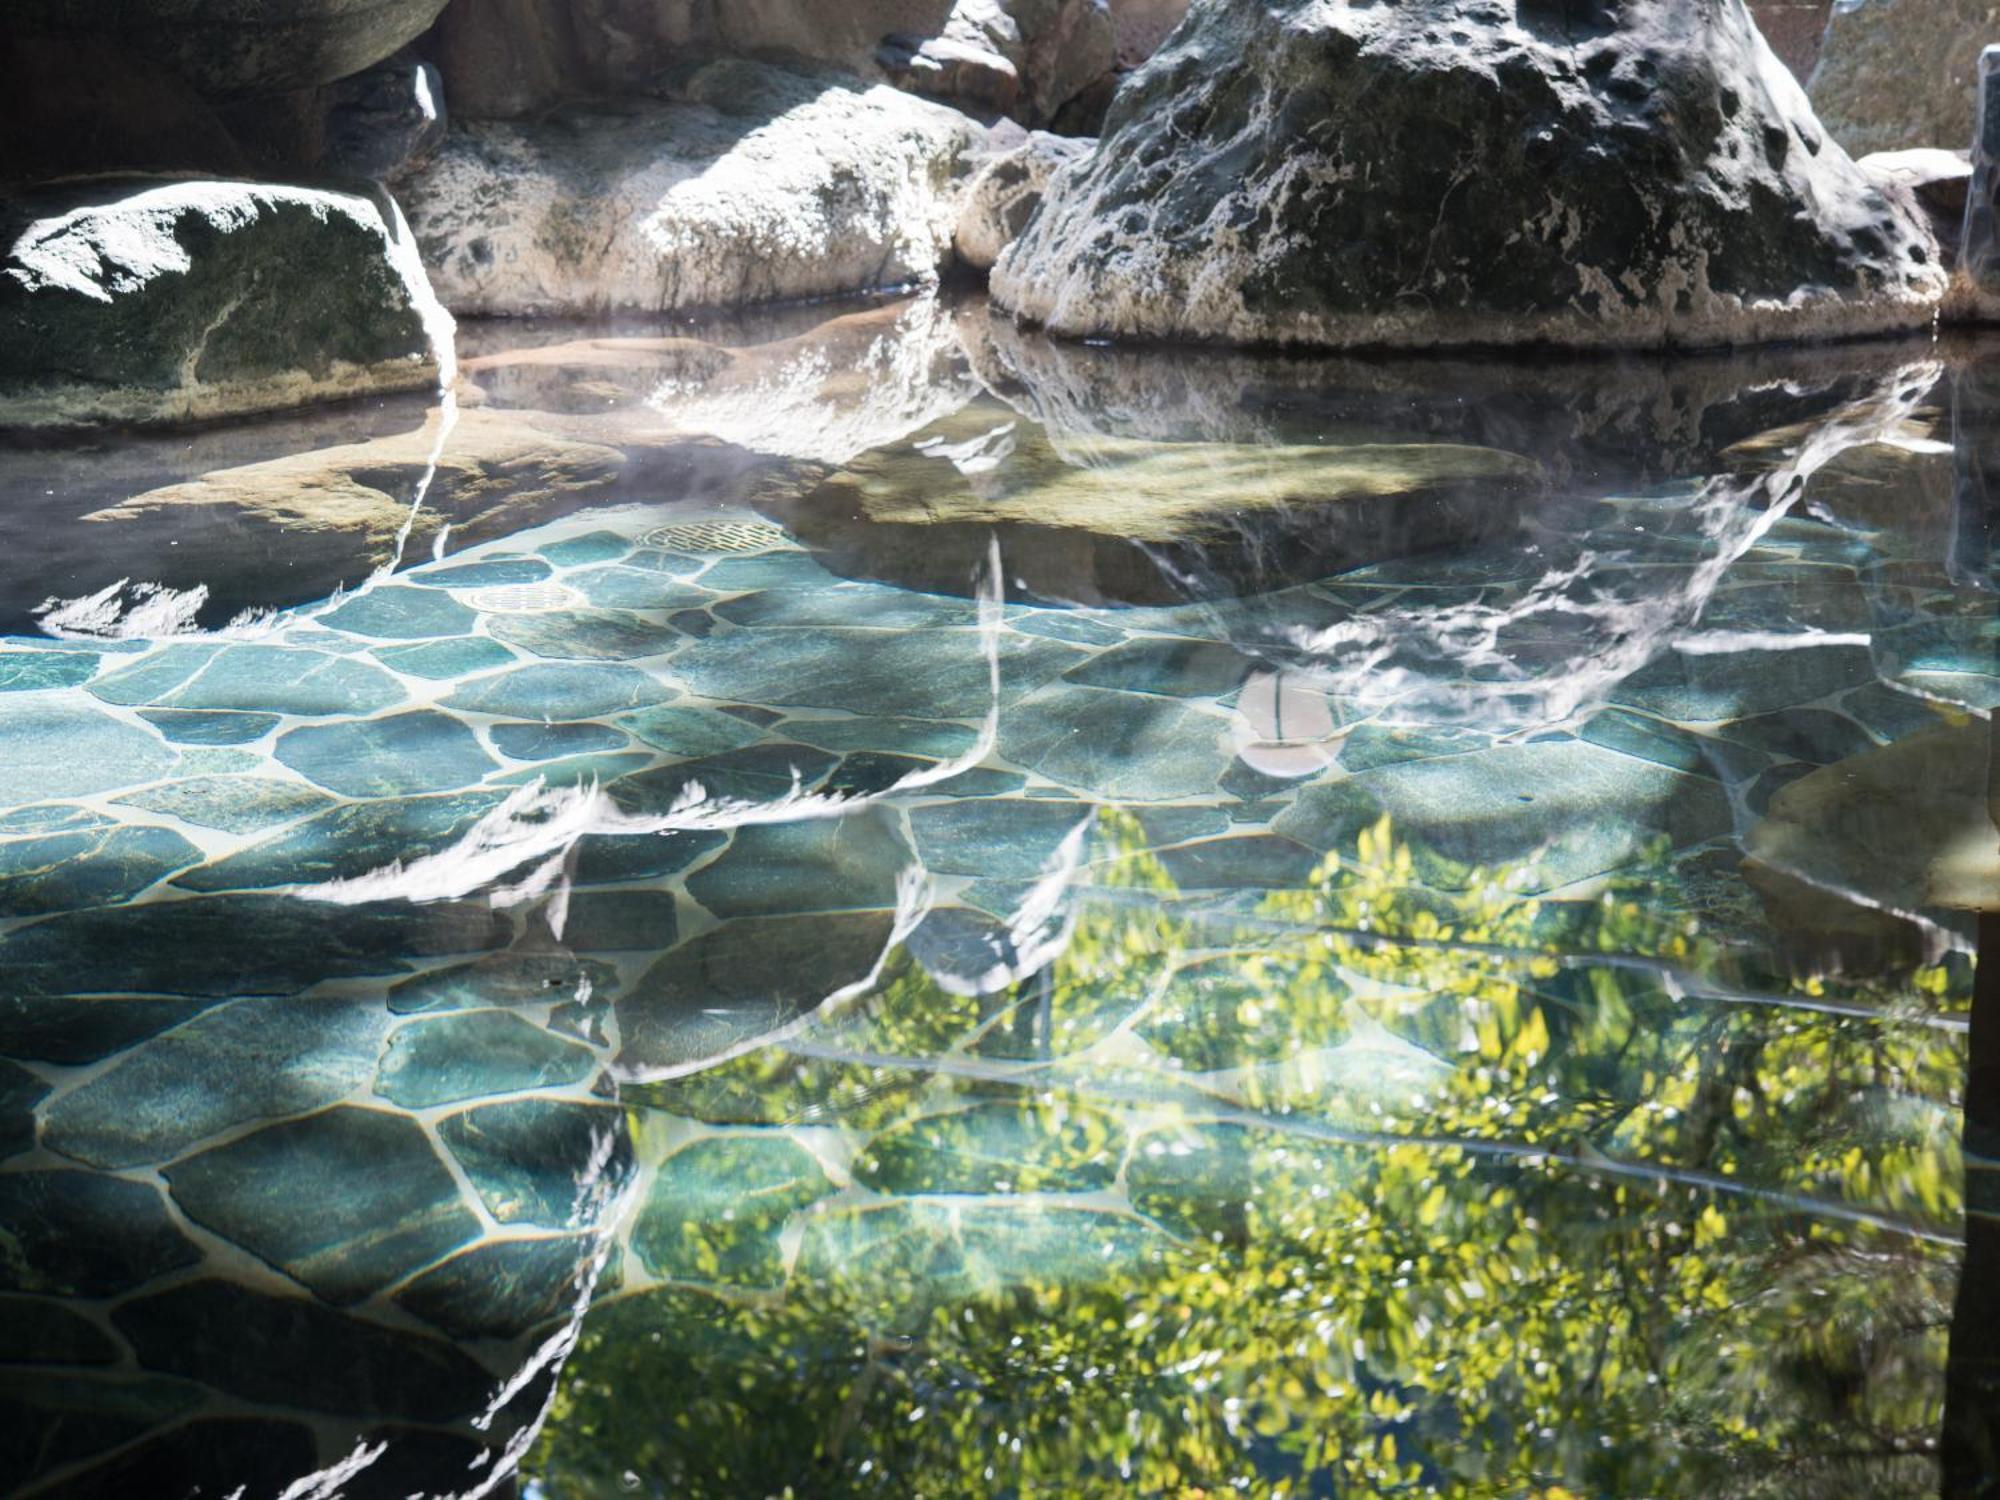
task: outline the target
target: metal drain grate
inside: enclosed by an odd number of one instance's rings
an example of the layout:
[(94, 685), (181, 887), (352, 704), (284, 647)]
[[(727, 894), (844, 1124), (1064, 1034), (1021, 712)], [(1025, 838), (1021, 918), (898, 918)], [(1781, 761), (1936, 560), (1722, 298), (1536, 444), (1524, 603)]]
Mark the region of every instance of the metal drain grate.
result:
[(645, 546), (687, 553), (707, 554), (750, 553), (791, 545), (791, 539), (781, 528), (766, 522), (717, 521), (690, 523), (660, 527), (646, 533), (640, 539)]
[(539, 613), (573, 608), (585, 602), (578, 592), (562, 584), (550, 582), (489, 586), (466, 591), (460, 595), (464, 602), (483, 613), (506, 614)]

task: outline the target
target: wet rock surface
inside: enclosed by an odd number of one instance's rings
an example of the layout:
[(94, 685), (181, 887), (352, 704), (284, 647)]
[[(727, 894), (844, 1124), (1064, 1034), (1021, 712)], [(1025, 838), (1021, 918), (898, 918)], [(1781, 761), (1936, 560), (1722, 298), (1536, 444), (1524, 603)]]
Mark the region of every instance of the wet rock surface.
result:
[(1932, 232), (1907, 206), (1885, 198), (1823, 134), (1795, 81), (1770, 53), (1739, 0), (1584, 7), (1581, 15), (1460, 0), (1394, 7), (1330, 9), (1302, 4), (1213, 6), (1204, 10), (1122, 88), (1090, 165), (1066, 175), (992, 277), (995, 301), (1057, 333), (1338, 346), (1554, 343), (1693, 346), (1922, 327), (1946, 289)]
[(1853, 154), (1927, 147), (1962, 151), (1973, 136), (1979, 50), (1994, 41), (1991, 9), (1977, 0), (1861, 0), (1832, 7), (1817, 63), (1807, 84), (1812, 105), (1832, 138)]

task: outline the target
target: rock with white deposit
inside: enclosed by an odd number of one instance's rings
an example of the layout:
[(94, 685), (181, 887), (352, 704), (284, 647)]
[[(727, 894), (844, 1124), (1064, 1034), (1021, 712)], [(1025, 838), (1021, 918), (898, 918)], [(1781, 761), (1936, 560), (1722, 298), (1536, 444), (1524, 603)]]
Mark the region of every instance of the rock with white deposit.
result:
[(454, 311), (486, 315), (652, 312), (738, 306), (931, 281), (948, 258), (960, 187), (986, 132), (965, 115), (880, 85), (731, 59), (707, 64), (668, 83), (669, 97), (568, 108), (540, 121), (463, 123), (433, 162), (402, 184), (401, 193), (439, 295)]
[(1974, 125), (1977, 59), (1983, 46), (2000, 40), (2000, 15), (1989, 0), (1847, 0), (1833, 9), (1807, 90), (1820, 119), (1835, 140), (1854, 154), (1930, 146), (1960, 150), (1971, 140)]
[(17, 196), (0, 205), (0, 240), (9, 246), (0, 269), (0, 428), (50, 428), (195, 420), (290, 408), (320, 401), (433, 385), (450, 350), (450, 320), (431, 294), (409, 230), (391, 202), (313, 188), (220, 181), (183, 180), (83, 184)]
[(1017, 237), (1040, 202), (1051, 177), (1058, 169), (1087, 155), (1092, 143), (1088, 138), (1067, 137), (1037, 131), (987, 158), (973, 174), (962, 200), (953, 243), (959, 262), (979, 270), (989, 270), (1007, 245)]
[(1638, 0), (1561, 5), (1539, 0), (1419, 0), (1401, 5), (1334, 7), (1315, 0), (1217, 0), (1195, 11), (1119, 93), (1094, 156), (1061, 176), (992, 276), (995, 301), (1057, 333), (1339, 346), (1561, 343), (1608, 346), (1700, 346), (1922, 327), (1931, 319), (1947, 283), (1934, 236), (1911, 202), (1885, 196), (1819, 128), (1799, 86), (1763, 43), (1740, 0)]

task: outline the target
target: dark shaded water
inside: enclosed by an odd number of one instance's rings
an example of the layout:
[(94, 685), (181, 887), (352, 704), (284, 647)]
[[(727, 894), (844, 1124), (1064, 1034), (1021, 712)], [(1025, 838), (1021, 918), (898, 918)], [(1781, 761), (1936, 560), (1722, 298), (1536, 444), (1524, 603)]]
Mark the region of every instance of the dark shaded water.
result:
[(731, 330), (468, 329), (456, 412), (372, 408), (254, 429), (0, 456), (14, 546), (0, 582), (0, 1251), (0, 1486), (31, 1495), (920, 1494), (1908, 1495), (1979, 1492), (1993, 1455), (1991, 1111), (1961, 1109), (1992, 1001), (1975, 997), (1981, 911), (2000, 905), (1990, 715), (2000, 698), (1989, 477), (2000, 463), (2000, 366), (1982, 346), (1881, 345), (1644, 363), (1311, 361), (1060, 347), (921, 301)]

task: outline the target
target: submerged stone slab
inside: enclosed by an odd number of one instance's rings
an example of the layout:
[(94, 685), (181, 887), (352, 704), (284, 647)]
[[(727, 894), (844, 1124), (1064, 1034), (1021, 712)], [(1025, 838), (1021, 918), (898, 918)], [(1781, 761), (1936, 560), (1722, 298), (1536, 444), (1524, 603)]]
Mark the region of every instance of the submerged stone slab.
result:
[(163, 828), (111, 826), (0, 843), (0, 915), (16, 917), (124, 901), (171, 874), (201, 861), (201, 852), (180, 835)]
[(1001, 720), (1000, 746), (1006, 757), (1076, 790), (1113, 800), (1158, 801), (1212, 795), (1235, 757), (1228, 721), (1167, 698), (1059, 684), (1026, 698)]
[(202, 645), (172, 645), (93, 681), (88, 691), (105, 701), (124, 705), (184, 709), (216, 709), (318, 716), (379, 712), (404, 700), (406, 692), (392, 676), (368, 662), (307, 650), (241, 643), (224, 648)]
[[(664, 890), (642, 889), (572, 890), (561, 930), (562, 941), (575, 950), (588, 952), (659, 950), (672, 947), (678, 938), (677, 901), (672, 893)], [(606, 993), (600, 986), (594, 993)]]
[(514, 654), (503, 645), (484, 637), (469, 637), (461, 639), (425, 642), (421, 644), (378, 649), (376, 657), (395, 671), (431, 680), (450, 680), (487, 671), (515, 660)]
[(420, 710), (384, 718), (302, 727), (280, 736), (274, 752), (277, 759), (317, 784), (349, 797), (389, 797), (460, 789), (476, 782), (498, 765), (482, 751), (472, 731), (460, 720), (435, 711)]
[(124, 804), (170, 815), (185, 822), (235, 833), (249, 832), (275, 823), (288, 822), (330, 806), (333, 799), (311, 787), (267, 777), (226, 775), (173, 782), (118, 799)]
[(377, 1094), (407, 1108), (422, 1109), (465, 1099), (581, 1082), (595, 1070), (595, 1060), (587, 1049), (560, 1039), (517, 1014), (488, 1010), (425, 1016), (402, 1025), (391, 1038), (374, 1081)]
[(193, 1245), (173, 1226), (159, 1192), (153, 1186), (89, 1172), (39, 1170), (0, 1174), (0, 1224), (5, 1226), (5, 1251), (0, 1253), (0, 1287), (14, 1291), (64, 1296), (105, 1297), (128, 1291), (154, 1278), (196, 1263), (201, 1258)]
[(100, 711), (34, 697), (17, 701), (0, 718), (0, 782), (11, 801), (28, 802), (50, 797), (84, 796), (154, 780), (174, 766), (175, 753), (149, 734)]
[(744, 827), (736, 831), (729, 849), (687, 879), (688, 892), (717, 916), (728, 917), (822, 911), (894, 908), (898, 878), (913, 858), (890, 818), (882, 811), (872, 810), (843, 817)]
[(9, 995), (0, 998), (0, 1036), (4, 1036), (9, 1056), (76, 1066), (107, 1058), (202, 1012), (208, 1002), (109, 996), (98, 997)]
[(420, 1126), (403, 1117), (344, 1105), (316, 1115), (275, 1124), (183, 1160), (164, 1171), (175, 1200), (190, 1218), (272, 1263), (336, 1305), (355, 1301), (398, 1281), (477, 1236), (479, 1221), (459, 1200), (456, 1182), (436, 1156)]
[(922, 862), (932, 872), (1005, 879), (1030, 879), (1042, 873), (1076, 829), (1094, 820), (1094, 808), (1081, 802), (998, 799), (934, 804), (913, 809), (908, 817)]
[(222, 711), (156, 709), (142, 711), (140, 717), (155, 726), (164, 738), (173, 743), (207, 746), (243, 744), (261, 738), (281, 721), (276, 714)]
[(764, 737), (761, 729), (736, 717), (708, 709), (687, 707), (655, 708), (622, 721), (640, 740), (677, 756), (697, 757), (722, 753), (749, 745)]
[(19, 1365), (106, 1365), (118, 1359), (118, 1346), (95, 1323), (59, 1303), (35, 1297), (0, 1296), (0, 1363)]
[(686, 639), (676, 630), (627, 611), (598, 610), (594, 611), (561, 611), (494, 616), (487, 625), (494, 637), (537, 657), (573, 660), (635, 660), (671, 652)]
[(448, 593), (399, 585), (389, 585), (368, 589), (319, 619), (330, 628), (376, 638), (428, 640), (467, 634), (477, 619), (475, 612), (455, 600)]
[(520, 1099), (479, 1106), (448, 1117), (438, 1125), (439, 1136), (479, 1193), (489, 1213), (501, 1223), (573, 1229), (594, 1224), (599, 1209), (618, 1193), (634, 1168), (624, 1113), (615, 1107), (566, 1100)]
[(174, 1159), (205, 1138), (246, 1121), (301, 1113), (328, 1105), (363, 1088), (372, 1075), (389, 1020), (378, 1003), (357, 997), (295, 1000), (249, 999), (211, 1009), (172, 1031), (141, 1043), (105, 1070), (52, 1102), (45, 1110), (44, 1141), (53, 1150), (105, 1169)]
[(397, 1304), (455, 1339), (513, 1339), (574, 1313), (599, 1242), (593, 1236), (492, 1240), (461, 1251), (419, 1277), (396, 1295)]
[(502, 799), (499, 793), (481, 792), (450, 796), (418, 797), (335, 807), (248, 848), (178, 877), (176, 885), (196, 891), (246, 890), (358, 877), (400, 860), (406, 861), (439, 852), (460, 838)]
[(625, 732), (610, 726), (592, 723), (572, 724), (498, 724), (491, 727), (489, 734), (494, 747), (510, 759), (520, 761), (543, 761), (578, 753), (621, 749), (628, 743)]
[(734, 1135), (694, 1140), (661, 1163), (634, 1224), (631, 1243), (648, 1270), (663, 1278), (723, 1285), (771, 1285), (781, 1281), (784, 1267), (778, 1237), (794, 1212), (834, 1191), (819, 1161), (797, 1143), (783, 1138)]
[(674, 700), (681, 694), (640, 669), (616, 665), (548, 665), (527, 666), (467, 682), (445, 701), (445, 706), (508, 717), (565, 722), (592, 719)]
[(99, 658), (94, 652), (37, 651), (33, 652), (0, 652), (0, 692), (34, 691), (74, 686), (88, 681), (97, 669)]
[(11, 1062), (0, 1059), (0, 1159), (26, 1152), (34, 1146), (36, 1137), (35, 1107), (49, 1092), (49, 1087), (37, 1075)]

